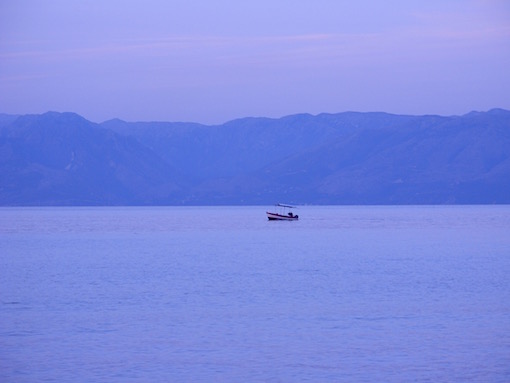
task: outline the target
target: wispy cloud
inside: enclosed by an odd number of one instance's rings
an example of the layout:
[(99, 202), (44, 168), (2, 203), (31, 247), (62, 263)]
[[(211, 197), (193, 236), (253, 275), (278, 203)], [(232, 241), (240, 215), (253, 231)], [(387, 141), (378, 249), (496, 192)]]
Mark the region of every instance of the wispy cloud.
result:
[(50, 77), (49, 76), (45, 74), (24, 74), (20, 75), (6, 75), (4, 76), (0, 75), (0, 82), (8, 83), (9, 82), (17, 83), (38, 80)]
[(472, 28), (459, 28), (457, 23), (437, 22), (444, 18), (451, 21), (451, 16), (421, 13), (413, 16), (422, 21), (418, 25), (375, 33), (346, 33), (282, 35), (267, 35), (247, 37), (234, 36), (167, 36), (159, 38), (112, 40), (96, 44), (76, 43), (58, 47), (53, 41), (43, 41), (21, 42), (17, 44), (4, 45), (0, 53), (0, 60), (23, 60), (34, 59), (55, 61), (111, 59), (117, 56), (136, 56), (140, 57), (171, 56), (185, 58), (189, 56), (223, 60), (233, 58), (277, 55), (281, 59), (285, 57), (292, 59), (305, 59), (312, 55), (321, 58), (344, 56), (350, 54), (375, 53), (379, 51), (399, 49), (398, 44), (406, 44), (405, 48), (411, 48), (412, 41), (417, 39), (422, 43), (431, 43), (454, 44), (463, 41), (470, 44), (510, 39), (510, 25), (497, 26), (485, 25)]

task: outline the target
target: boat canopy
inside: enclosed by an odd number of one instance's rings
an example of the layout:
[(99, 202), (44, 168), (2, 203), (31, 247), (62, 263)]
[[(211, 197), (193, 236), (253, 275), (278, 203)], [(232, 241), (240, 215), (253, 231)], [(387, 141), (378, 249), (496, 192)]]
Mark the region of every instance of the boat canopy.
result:
[(291, 208), (296, 208), (296, 206), (293, 206), (285, 204), (284, 204), (279, 203), (274, 206), (277, 206)]

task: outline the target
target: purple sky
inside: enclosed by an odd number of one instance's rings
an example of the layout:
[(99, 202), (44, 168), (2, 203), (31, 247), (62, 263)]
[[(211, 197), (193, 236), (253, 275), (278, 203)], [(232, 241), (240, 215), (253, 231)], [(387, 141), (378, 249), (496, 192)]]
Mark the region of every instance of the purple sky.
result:
[(278, 117), (290, 114), (353, 111), (383, 111), (392, 113), (453, 115), (498, 107), (510, 109), (510, 0), (389, 0), (383, 1), (295, 0), (145, 0), (141, 1), (111, 0), (87, 2), (75, 0), (0, 0), (0, 112), (16, 114), (41, 113), (50, 110), (76, 112), (93, 121), (99, 122), (116, 117), (129, 121), (191, 121), (211, 124), (248, 116)]

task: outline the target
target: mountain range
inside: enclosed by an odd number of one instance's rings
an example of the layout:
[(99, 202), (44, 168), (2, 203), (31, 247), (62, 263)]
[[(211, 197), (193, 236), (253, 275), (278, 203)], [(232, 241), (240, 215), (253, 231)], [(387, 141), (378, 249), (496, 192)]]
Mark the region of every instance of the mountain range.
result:
[(0, 206), (109, 205), (253, 205), (283, 202), (300, 204), (510, 204), (510, 110), (494, 109), (486, 112), (472, 112), (462, 116), (420, 116), (349, 112), (317, 115), (299, 114), (278, 118), (242, 118), (219, 125), (165, 122), (127, 122), (116, 119), (96, 124), (74, 113), (50, 112), (38, 115), (0, 115)]

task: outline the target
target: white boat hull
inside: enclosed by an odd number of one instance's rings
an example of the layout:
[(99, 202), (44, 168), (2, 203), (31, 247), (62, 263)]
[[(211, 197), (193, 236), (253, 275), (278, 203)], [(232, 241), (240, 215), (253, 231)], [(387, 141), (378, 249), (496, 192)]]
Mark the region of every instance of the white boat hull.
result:
[(276, 213), (266, 212), (267, 216), (269, 220), (281, 220), (294, 221), (298, 220), (298, 216), (296, 215), (284, 215)]

